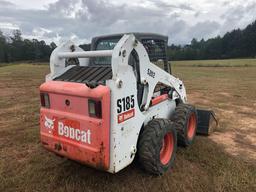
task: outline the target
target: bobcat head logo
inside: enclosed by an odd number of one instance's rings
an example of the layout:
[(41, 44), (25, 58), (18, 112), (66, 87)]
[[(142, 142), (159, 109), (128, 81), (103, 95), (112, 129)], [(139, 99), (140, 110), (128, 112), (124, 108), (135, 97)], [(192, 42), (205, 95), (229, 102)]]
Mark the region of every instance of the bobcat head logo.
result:
[(53, 129), (54, 127), (54, 123), (55, 119), (51, 119), (45, 116), (45, 124), (44, 122), (45, 127), (49, 129)]

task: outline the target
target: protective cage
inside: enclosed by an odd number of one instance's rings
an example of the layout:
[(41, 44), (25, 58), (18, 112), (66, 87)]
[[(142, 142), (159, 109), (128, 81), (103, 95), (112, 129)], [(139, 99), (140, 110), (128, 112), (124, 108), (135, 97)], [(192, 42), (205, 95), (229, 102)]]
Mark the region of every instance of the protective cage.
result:
[[(163, 62), (163, 66), (159, 66), (162, 68), (167, 72), (171, 73), (171, 66), (168, 62), (167, 55), (167, 50), (168, 38), (167, 36), (151, 33), (132, 33), (136, 38), (136, 39), (142, 43), (148, 54), (150, 61), (157, 64), (158, 60)], [(121, 39), (124, 34), (112, 34), (114, 35), (99, 36), (92, 39), (91, 50), (96, 50), (100, 41), (104, 40), (105, 41), (112, 40), (110, 41), (117, 42)], [(96, 59), (91, 59), (91, 64), (94, 64), (95, 60)]]

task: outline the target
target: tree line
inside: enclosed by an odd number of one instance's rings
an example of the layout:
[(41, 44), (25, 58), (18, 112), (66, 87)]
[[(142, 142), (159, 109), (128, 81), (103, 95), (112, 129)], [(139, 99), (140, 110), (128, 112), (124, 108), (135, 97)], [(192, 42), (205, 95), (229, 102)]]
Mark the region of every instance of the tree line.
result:
[(49, 45), (46, 44), (44, 40), (40, 41), (36, 39), (28, 40), (30, 39), (23, 39), (22, 36), (21, 31), (17, 30), (15, 30), (12, 36), (5, 36), (0, 30), (0, 63), (8, 63), (18, 61), (29, 61), (27, 60), (36, 61), (48, 61), (52, 51), (56, 48), (56, 44), (53, 42)]
[[(256, 21), (255, 21), (244, 29), (237, 29), (227, 33), (222, 37), (218, 36), (207, 40), (202, 39), (198, 40), (194, 38), (189, 45), (182, 46), (173, 44), (167, 47), (167, 56), (169, 60), (192, 60), (215, 59), (244, 58), (256, 58)], [(11, 36), (5, 36), (0, 30), (0, 63), (8, 63), (18, 61), (49, 61), (50, 56), (52, 51), (56, 48), (56, 44), (53, 42), (47, 45), (44, 40), (40, 41), (36, 39), (28, 40), (30, 39), (23, 39), (22, 36), (21, 31), (15, 30)], [(90, 44), (83, 44), (85, 45), (79, 45), (85, 50), (90, 50)]]
[(242, 58), (256, 58), (256, 21), (255, 21), (244, 29), (237, 29), (227, 33), (222, 37), (218, 36), (207, 40), (202, 39), (198, 40), (194, 38), (189, 45), (181, 46), (174, 45), (168, 46), (168, 54), (169, 60), (192, 60), (215, 59), (219, 59)]

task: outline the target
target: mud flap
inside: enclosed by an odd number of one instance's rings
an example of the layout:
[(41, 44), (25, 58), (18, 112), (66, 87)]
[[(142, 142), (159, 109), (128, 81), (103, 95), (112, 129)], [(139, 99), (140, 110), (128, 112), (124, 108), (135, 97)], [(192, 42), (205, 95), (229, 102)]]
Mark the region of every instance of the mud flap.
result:
[(198, 109), (197, 108), (198, 121), (197, 130), (197, 134), (202, 135), (209, 135), (216, 129), (218, 125), (218, 121), (214, 112), (210, 110)]

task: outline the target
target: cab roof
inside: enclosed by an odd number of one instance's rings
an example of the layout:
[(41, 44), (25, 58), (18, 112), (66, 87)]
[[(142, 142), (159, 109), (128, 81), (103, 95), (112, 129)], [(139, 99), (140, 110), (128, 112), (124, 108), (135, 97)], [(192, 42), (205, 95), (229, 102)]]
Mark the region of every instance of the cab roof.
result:
[(113, 34), (107, 35), (97, 36), (92, 39), (92, 49), (96, 48), (95, 47), (96, 42), (97, 43), (99, 39), (106, 39), (121, 38), (123, 35), (128, 34), (134, 34), (134, 35), (140, 42), (143, 39), (153, 39), (162, 40), (166, 42), (167, 45), (168, 41), (168, 36), (160, 35), (162, 34), (152, 33), (146, 33), (134, 32), (130, 32), (128, 33), (123, 33)]

